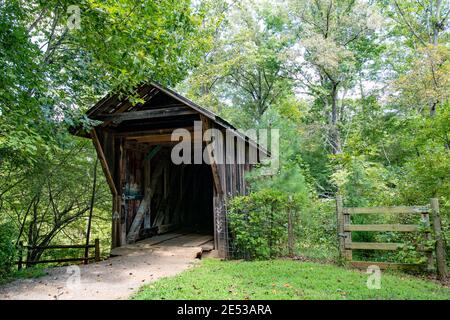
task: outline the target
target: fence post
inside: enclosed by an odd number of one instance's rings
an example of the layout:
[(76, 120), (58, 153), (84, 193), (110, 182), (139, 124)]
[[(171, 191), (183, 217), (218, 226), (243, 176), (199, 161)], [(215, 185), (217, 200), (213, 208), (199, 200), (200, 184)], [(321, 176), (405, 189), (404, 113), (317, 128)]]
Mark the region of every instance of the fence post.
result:
[(436, 244), (435, 251), (436, 249), (436, 260), (438, 277), (441, 281), (448, 277), (446, 268), (445, 245), (443, 236), (442, 231), (441, 221), (439, 211), (439, 203), (437, 198), (431, 198), (431, 204), (433, 223), (433, 227), (435, 236)]
[(18, 247), (19, 255), (18, 266), (18, 270), (21, 270), (22, 269), (23, 259), (23, 241), (20, 241), (19, 244), (19, 249)]
[(97, 237), (95, 240), (95, 261), (98, 262), (100, 261), (100, 245), (99, 240)]
[(342, 196), (338, 195), (336, 197), (336, 202), (337, 224), (337, 233), (339, 245), (339, 254), (341, 261), (344, 257), (345, 249), (345, 240), (344, 227), (343, 206)]

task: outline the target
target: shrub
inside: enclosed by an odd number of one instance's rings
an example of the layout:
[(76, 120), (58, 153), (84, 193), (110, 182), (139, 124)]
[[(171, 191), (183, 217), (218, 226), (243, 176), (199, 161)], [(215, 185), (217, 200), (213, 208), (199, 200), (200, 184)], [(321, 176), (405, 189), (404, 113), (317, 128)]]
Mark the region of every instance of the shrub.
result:
[(5, 278), (12, 272), (15, 264), (15, 260), (17, 256), (17, 252), (16, 247), (14, 242), (15, 240), (15, 230), (12, 224), (8, 223), (0, 224), (0, 279)]
[(290, 210), (292, 215), (293, 225), (297, 225), (298, 216), (297, 212), (302, 203), (303, 198), (297, 195), (290, 196), (286, 193), (279, 190), (269, 189), (263, 189), (246, 196), (236, 197), (229, 202), (229, 223), (234, 249), (235, 256), (250, 259), (269, 259), (285, 255), (287, 253), (288, 233), (288, 216)]
[(254, 259), (259, 259), (272, 258), (280, 254), (281, 246), (286, 236), (285, 225), (287, 221), (285, 213), (285, 201), (283, 193), (275, 190), (266, 189), (251, 194), (247, 196), (238, 197), (231, 200), (230, 204), (229, 221), (235, 247), (237, 251), (245, 254), (247, 258)]

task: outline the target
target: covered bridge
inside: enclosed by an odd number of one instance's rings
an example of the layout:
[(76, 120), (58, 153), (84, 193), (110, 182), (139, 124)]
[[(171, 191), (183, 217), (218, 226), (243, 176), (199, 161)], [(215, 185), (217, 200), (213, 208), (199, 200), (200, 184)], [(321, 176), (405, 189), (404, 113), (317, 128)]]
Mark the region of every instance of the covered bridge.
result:
[[(113, 197), (112, 232), (112, 248), (119, 247), (145, 238), (175, 230), (193, 230), (211, 235), (214, 241), (214, 247), (222, 258), (228, 255), (228, 229), (225, 203), (227, 198), (246, 193), (244, 175), (253, 165), (267, 155), (264, 149), (248, 137), (239, 132), (228, 122), (173, 91), (155, 83), (148, 83), (138, 87), (135, 94), (145, 102), (133, 105), (126, 96), (122, 98), (117, 94), (110, 94), (101, 100), (86, 113), (89, 119), (101, 121), (87, 136), (92, 138)], [(175, 141), (171, 133), (180, 128), (192, 134), (191, 144), (194, 155), (190, 163), (174, 163), (172, 156), (173, 147), (180, 142)], [(235, 144), (224, 143), (213, 137), (210, 143), (201, 138), (207, 129), (216, 129), (223, 133), (223, 137), (230, 133)], [(210, 157), (209, 161), (195, 161), (195, 152), (200, 147)], [(222, 162), (213, 159), (216, 154), (223, 154), (227, 160)]]

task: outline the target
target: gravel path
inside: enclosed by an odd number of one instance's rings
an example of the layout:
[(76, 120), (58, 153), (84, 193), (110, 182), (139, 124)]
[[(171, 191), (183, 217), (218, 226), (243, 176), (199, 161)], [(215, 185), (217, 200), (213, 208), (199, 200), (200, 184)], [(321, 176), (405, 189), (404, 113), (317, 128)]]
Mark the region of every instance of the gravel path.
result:
[(101, 262), (85, 265), (49, 268), (46, 276), (34, 279), (24, 279), (16, 280), (0, 287), (0, 299), (31, 299), (35, 300), (48, 299), (126, 299), (144, 284), (152, 282), (162, 277), (173, 276), (187, 269), (199, 260), (194, 259), (202, 249), (198, 247), (187, 247), (153, 246), (149, 248), (125, 248), (114, 253), (121, 255)]

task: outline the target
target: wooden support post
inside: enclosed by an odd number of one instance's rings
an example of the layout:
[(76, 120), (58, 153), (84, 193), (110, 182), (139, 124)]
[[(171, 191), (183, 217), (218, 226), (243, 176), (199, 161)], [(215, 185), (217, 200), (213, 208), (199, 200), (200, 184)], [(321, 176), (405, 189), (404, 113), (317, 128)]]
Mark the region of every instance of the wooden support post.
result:
[(100, 243), (98, 238), (96, 238), (95, 241), (95, 261), (98, 262), (100, 261)]
[(21, 270), (22, 269), (23, 259), (23, 242), (21, 241), (20, 240), (18, 250), (19, 255), (18, 266), (18, 270)]
[[(429, 213), (427, 212), (423, 212), (422, 214), (421, 212), (422, 220), (424, 222), (426, 229), (425, 234), (425, 238), (427, 241), (431, 241), (432, 240), (432, 236), (430, 231), (430, 220)], [(432, 251), (428, 251), (424, 254), (426, 254), (427, 260), (427, 271), (429, 271), (433, 270), (433, 264), (434, 266), (433, 259), (433, 255)]]
[(91, 129), (91, 135), (93, 143), (98, 155), (98, 157), (102, 166), (107, 182), (113, 195), (118, 195), (118, 193), (112, 176), (101, 144), (95, 129)]
[(436, 252), (436, 256), (437, 272), (439, 280), (445, 280), (448, 276), (446, 265), (446, 260), (445, 243), (442, 232), (441, 220), (439, 212), (439, 203), (437, 198), (431, 198), (431, 204), (433, 223), (434, 234), (436, 242), (436, 246), (435, 248)]
[[(210, 143), (208, 144), (207, 145), (207, 152), (211, 166), (214, 183), (215, 189), (218, 195), (220, 195), (223, 193), (223, 189), (221, 184), (220, 181), (220, 176), (218, 172), (218, 165), (211, 155), (212, 155), (213, 151)], [(201, 115), (202, 124), (203, 128), (205, 131), (212, 128), (211, 124), (208, 118), (205, 117)]]
[(120, 214), (121, 208), (120, 197), (118, 196), (113, 196), (112, 220), (112, 234), (111, 249), (113, 249), (120, 246)]
[(339, 247), (339, 255), (341, 260), (345, 259), (344, 258), (345, 252), (345, 241), (344, 226), (343, 205), (342, 197), (338, 194), (336, 197), (336, 202), (337, 224), (337, 232)]
[[(151, 180), (151, 163), (150, 159), (144, 159), (143, 163), (144, 167), (144, 190), (146, 190), (152, 186), (150, 184)], [(148, 211), (147, 209), (144, 216), (144, 230), (149, 230), (151, 227), (151, 203), (148, 207)]]

